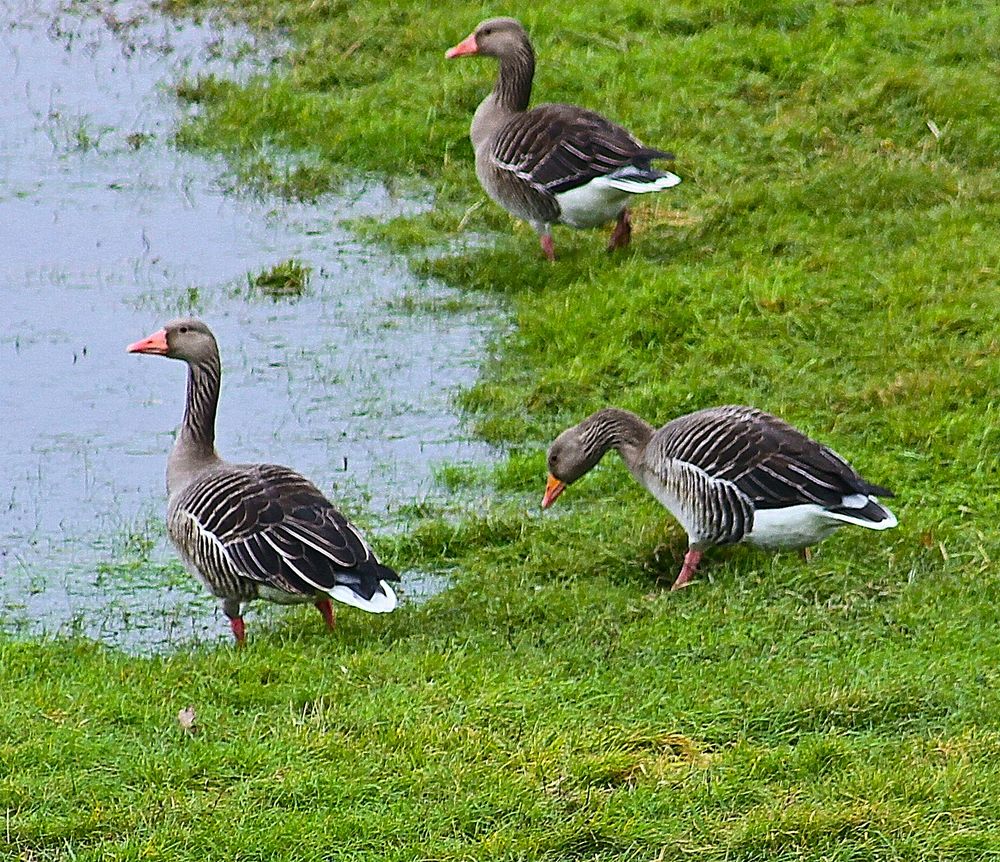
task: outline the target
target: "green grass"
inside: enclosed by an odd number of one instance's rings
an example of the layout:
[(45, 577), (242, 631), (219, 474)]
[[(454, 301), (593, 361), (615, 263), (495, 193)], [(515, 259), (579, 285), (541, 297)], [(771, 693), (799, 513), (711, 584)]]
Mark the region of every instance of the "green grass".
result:
[[(997, 624), (1000, 546), (1000, 304), (998, 293), (1000, 14), (993, 3), (633, 2), (588, 6), (556, 0), (534, 4), (525, 17), (540, 57), (536, 99), (583, 102), (631, 126), (646, 142), (674, 150), (684, 185), (639, 210), (633, 247), (610, 258), (598, 233), (557, 230), (558, 264), (542, 261), (532, 232), (479, 200), (466, 127), (495, 70), (489, 61), (444, 61), (442, 54), (481, 18), (513, 7), (299, 1), (244, 6), (253, 25), (288, 30), (295, 46), (285, 68), (241, 86), (208, 79), (183, 86), (201, 114), (179, 134), (182, 144), (228, 153), (236, 175), (296, 197), (312, 197), (358, 169), (411, 179), (436, 193), (431, 213), (357, 229), (409, 253), (419, 273), (503, 297), (516, 327), (500, 336), (475, 386), (461, 397), (479, 433), (506, 452), (494, 471), (443, 469), (441, 482), (491, 498), (473, 513), (426, 512), (403, 534), (375, 544), (400, 569), (452, 571), (455, 586), (427, 604), (380, 619), (345, 610), (332, 637), (311, 609), (285, 611), (274, 625), (250, 625), (250, 645), (138, 660), (79, 641), (0, 642), (0, 806), (0, 850), (21, 859), (213, 859), (658, 860), (977, 860), (1000, 853), (1000, 628)], [(846, 530), (820, 546), (812, 564), (735, 547), (708, 555), (700, 584), (678, 594), (666, 592), (683, 552), (683, 535), (612, 456), (541, 517), (545, 444), (565, 426), (611, 402), (658, 422), (706, 405), (744, 401), (778, 413), (846, 454), (869, 478), (895, 488), (900, 527), (886, 535)], [(191, 704), (200, 731), (182, 731), (175, 716)]]
[(293, 258), (281, 262), (256, 274), (247, 273), (248, 295), (263, 295), (275, 301), (285, 298), (298, 298), (307, 290), (311, 274), (311, 268), (300, 261)]

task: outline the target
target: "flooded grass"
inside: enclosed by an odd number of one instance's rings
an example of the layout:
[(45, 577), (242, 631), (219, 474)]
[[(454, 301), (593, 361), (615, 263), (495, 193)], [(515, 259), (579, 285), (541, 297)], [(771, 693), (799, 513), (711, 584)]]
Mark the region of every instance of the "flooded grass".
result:
[[(124, 355), (124, 345), (180, 314), (202, 314), (220, 336), (225, 372), (219, 431), (220, 451), (237, 460), (270, 460), (293, 465), (327, 489), (333, 499), (373, 531), (399, 528), (395, 510), (402, 501), (435, 495), (434, 464), (454, 458), (480, 460), (490, 451), (469, 439), (451, 406), (456, 389), (473, 381), (482, 344), (498, 315), (484, 304), (447, 306), (456, 291), (418, 280), (382, 250), (361, 243), (339, 224), (342, 220), (416, 211), (426, 204), (397, 195), (383, 182), (356, 176), (339, 184), (339, 192), (308, 203), (234, 191), (223, 161), (179, 152), (171, 143), (180, 116), (169, 86), (181, 76), (208, 73), (239, 79), (271, 64), (271, 53), (243, 27), (164, 19), (140, 6), (52, 8), (13, 5), (0, 36), (0, 57), (16, 98), (3, 102), (0, 144), (7, 156), (0, 171), (0, 273), (5, 282), (5, 332), (0, 334), (0, 402), (19, 405), (4, 430), (5, 519), (0, 528), (0, 598), (8, 632), (83, 633), (139, 651), (226, 635), (197, 583), (176, 583), (176, 564), (159, 527), (154, 555), (141, 561), (119, 549), (122, 537), (162, 517), (165, 458), (183, 407), (183, 370), (143, 365)], [(412, 322), (406, 299), (416, 292), (441, 310), (436, 317)]]
[(312, 269), (295, 259), (289, 259), (256, 274), (248, 274), (247, 281), (251, 293), (258, 292), (274, 300), (300, 297), (308, 288)]

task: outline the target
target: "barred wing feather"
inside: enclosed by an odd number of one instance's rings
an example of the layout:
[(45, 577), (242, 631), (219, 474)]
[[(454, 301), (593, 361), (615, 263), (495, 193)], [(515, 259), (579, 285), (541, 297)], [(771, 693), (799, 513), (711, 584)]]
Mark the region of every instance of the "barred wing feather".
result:
[(636, 165), (648, 170), (650, 159), (673, 159), (672, 154), (643, 146), (626, 130), (594, 112), (564, 104), (546, 104), (517, 116), (500, 131), (494, 143), (492, 156), (495, 167), (512, 172), (538, 189), (553, 195), (578, 187), (598, 177), (610, 175), (629, 165)]
[(292, 470), (275, 465), (231, 465), (215, 471), (190, 486), (176, 505), (176, 510), (197, 523), (199, 533), (211, 541), (241, 577), (293, 594), (311, 595), (317, 591), (332, 592), (337, 586), (346, 586), (366, 600), (383, 589), (381, 582), (399, 580), (392, 570), (380, 564), (358, 531), (337, 511), (314, 485)]
[(751, 501), (756, 509), (779, 508), (811, 503), (826, 508), (840, 507), (845, 498), (860, 495), (892, 496), (889, 490), (866, 481), (837, 453), (806, 436), (784, 421), (754, 408), (728, 406), (699, 411), (669, 422), (654, 437), (656, 459), (665, 467), (671, 460), (692, 465), (716, 481), (732, 484)]

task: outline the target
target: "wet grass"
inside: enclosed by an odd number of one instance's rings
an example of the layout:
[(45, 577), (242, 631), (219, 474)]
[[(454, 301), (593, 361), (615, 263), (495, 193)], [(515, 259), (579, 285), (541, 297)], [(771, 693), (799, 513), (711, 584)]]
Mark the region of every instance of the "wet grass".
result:
[[(239, 169), (299, 154), (313, 184), (357, 169), (418, 176), (437, 192), (431, 213), (358, 228), (409, 253), (426, 276), (505, 297), (516, 328), (499, 337), (476, 386), (461, 397), (480, 433), (506, 452), (494, 471), (442, 469), (441, 483), (484, 500), (462, 517), (420, 505), (408, 530), (373, 542), (400, 569), (449, 572), (454, 585), (441, 596), (383, 619), (344, 610), (331, 638), (312, 609), (288, 610), (255, 627), (247, 650), (205, 648), (141, 661), (79, 641), (0, 644), (0, 802), (9, 814), (0, 845), (24, 859), (254, 859), (292, 852), (299, 859), (980, 859), (1000, 851), (1000, 708), (998, 392), (1000, 381), (997, 127), (1000, 14), (992, 3), (628, 3), (599, 8), (560, 2), (534, 4), (527, 19), (540, 55), (539, 98), (585, 102), (628, 124), (648, 142), (675, 150), (684, 185), (638, 212), (635, 242), (628, 252), (609, 258), (597, 233), (557, 231), (558, 264), (541, 261), (532, 234), (480, 199), (466, 136), (468, 120), (494, 74), (489, 62), (445, 62), (441, 55), (485, 15), (483, 7), (279, 2), (241, 6), (256, 25), (287, 28), (295, 47), (284, 69), (241, 86), (205, 79), (185, 87), (201, 114), (180, 136), (184, 144), (227, 152)], [(779, 413), (843, 452), (867, 475), (896, 489), (900, 528), (883, 536), (844, 531), (820, 547), (812, 563), (735, 548), (710, 554), (701, 583), (677, 595), (667, 592), (684, 546), (681, 533), (612, 458), (540, 517), (545, 443), (566, 425), (608, 402), (632, 408), (654, 421), (721, 402), (748, 402)], [(177, 712), (193, 705), (199, 732), (181, 729)]]
[(261, 294), (275, 300), (300, 297), (308, 288), (312, 268), (293, 258), (281, 262), (257, 274), (248, 274), (247, 279), (249, 294)]
[(53, 108), (45, 118), (43, 128), (55, 152), (64, 155), (75, 152), (99, 151), (105, 138), (115, 130), (109, 126), (99, 126), (87, 115), (67, 115)]

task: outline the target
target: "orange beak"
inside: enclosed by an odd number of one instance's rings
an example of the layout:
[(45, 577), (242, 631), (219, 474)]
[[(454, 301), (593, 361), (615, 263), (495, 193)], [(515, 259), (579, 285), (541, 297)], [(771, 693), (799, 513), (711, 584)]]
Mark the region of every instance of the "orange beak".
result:
[(127, 352), (132, 353), (140, 353), (156, 355), (166, 355), (169, 350), (166, 329), (162, 329), (145, 338), (127, 346)]
[(546, 489), (542, 500), (541, 507), (545, 509), (549, 508), (563, 491), (566, 487), (565, 483), (555, 478), (553, 475), (549, 474), (548, 476)]
[(475, 33), (473, 32), (459, 43), (448, 50), (445, 55), (447, 59), (451, 59), (466, 55), (473, 55), (478, 53), (478, 47), (476, 42)]

